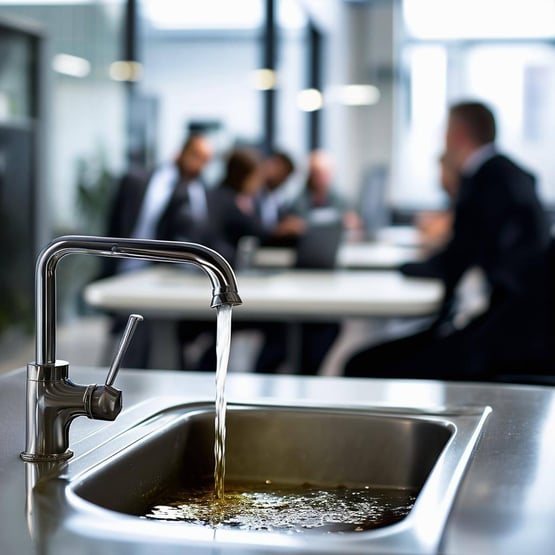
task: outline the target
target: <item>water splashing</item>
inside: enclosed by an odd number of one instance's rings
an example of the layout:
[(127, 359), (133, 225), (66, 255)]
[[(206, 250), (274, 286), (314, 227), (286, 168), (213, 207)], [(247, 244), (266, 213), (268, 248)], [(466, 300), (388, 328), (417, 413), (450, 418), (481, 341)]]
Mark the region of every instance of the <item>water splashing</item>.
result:
[(217, 307), (217, 333), (216, 350), (217, 358), (216, 381), (215, 418), (215, 442), (214, 446), (215, 466), (214, 472), (215, 492), (216, 499), (224, 499), (224, 493), (225, 469), (226, 411), (225, 385), (228, 367), (231, 339), (231, 324), (232, 306), (224, 304)]
[(146, 518), (159, 520), (178, 521), (217, 528), (232, 528), (250, 531), (301, 533), (316, 531), (327, 533), (359, 532), (391, 525), (402, 520), (411, 510), (417, 492), (405, 489), (368, 487), (354, 489), (342, 487), (326, 488), (304, 484), (300, 486), (284, 486), (274, 485), (269, 480), (264, 484), (228, 484), (225, 500), (214, 500), (214, 495), (210, 488), (202, 488), (173, 492), (171, 496), (159, 499), (146, 514)]

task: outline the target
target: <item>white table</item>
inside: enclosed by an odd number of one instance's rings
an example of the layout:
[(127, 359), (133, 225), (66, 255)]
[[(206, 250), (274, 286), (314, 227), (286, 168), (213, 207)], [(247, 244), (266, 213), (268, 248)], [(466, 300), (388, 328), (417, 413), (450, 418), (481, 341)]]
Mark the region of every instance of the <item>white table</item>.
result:
[[(233, 309), (233, 320), (270, 321), (288, 322), (288, 358), (292, 369), (298, 367), (300, 348), (300, 321), (327, 321), (340, 320), (346, 317), (371, 317), (426, 316), (435, 312), (442, 297), (442, 286), (438, 281), (407, 278), (397, 272), (385, 271), (311, 271), (290, 270), (273, 273), (241, 273), (236, 276), (243, 304)], [(148, 269), (121, 275), (90, 284), (85, 290), (84, 295), (87, 302), (95, 307), (123, 314), (138, 312), (156, 321), (151, 327), (153, 351), (151, 358), (151, 367), (176, 368), (178, 356), (176, 347), (169, 338), (174, 337), (174, 325), (172, 321), (189, 319), (214, 320), (216, 311), (210, 308), (211, 284), (207, 276), (200, 271), (159, 265)]]
[[(340, 246), (337, 255), (337, 267), (345, 269), (393, 270), (403, 263), (417, 260), (422, 253), (417, 246), (401, 246), (384, 242), (356, 242), (354, 243), (345, 243)], [(262, 247), (255, 252), (253, 261), (255, 267), (270, 268), (290, 268), (294, 266), (296, 259), (295, 249), (284, 247)]]
[[(431, 314), (437, 309), (442, 297), (442, 287), (439, 281), (403, 277), (399, 272), (385, 271), (310, 271), (289, 270), (275, 273), (245, 273), (237, 275), (239, 292), (244, 304), (234, 310), (234, 318), (300, 319), (337, 318), (348, 316), (421, 316)], [(202, 317), (210, 315), (211, 285), (209, 279), (200, 271), (189, 271), (169, 266), (157, 266), (148, 269), (117, 276), (90, 284), (85, 290), (85, 300), (93, 306), (117, 312), (140, 311), (157, 317), (172, 318)]]
[(403, 247), (422, 247), (423, 245), (421, 233), (415, 226), (403, 226), (397, 225), (395, 226), (387, 226), (377, 231), (376, 236), (376, 241)]

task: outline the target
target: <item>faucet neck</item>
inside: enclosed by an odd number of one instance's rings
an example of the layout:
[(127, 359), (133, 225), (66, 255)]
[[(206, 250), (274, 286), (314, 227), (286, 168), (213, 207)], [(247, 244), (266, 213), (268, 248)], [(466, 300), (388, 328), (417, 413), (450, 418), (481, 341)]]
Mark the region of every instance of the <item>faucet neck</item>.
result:
[(51, 365), (56, 363), (56, 279), (55, 274), (58, 261), (68, 254), (89, 254), (108, 257), (140, 259), (150, 261), (193, 264), (203, 269), (212, 282), (213, 292), (211, 306), (215, 307), (224, 304), (241, 304), (241, 300), (237, 292), (237, 285), (234, 273), (228, 262), (216, 251), (195, 243), (87, 236), (65, 236), (52, 241), (41, 253), (37, 261), (35, 286), (36, 290), (36, 365)]

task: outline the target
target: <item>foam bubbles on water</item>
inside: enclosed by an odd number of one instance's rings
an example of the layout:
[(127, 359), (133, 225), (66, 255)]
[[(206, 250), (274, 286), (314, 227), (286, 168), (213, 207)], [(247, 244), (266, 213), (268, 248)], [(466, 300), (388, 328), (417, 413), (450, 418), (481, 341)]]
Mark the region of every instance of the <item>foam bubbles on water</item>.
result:
[(411, 491), (386, 488), (368, 488), (354, 489), (341, 487), (325, 489), (307, 485), (293, 488), (270, 485), (234, 487), (228, 488), (224, 500), (215, 499), (211, 489), (183, 491), (153, 507), (146, 516), (150, 519), (183, 521), (194, 524), (215, 527), (237, 528), (243, 530), (297, 533), (315, 530), (330, 532), (357, 532), (389, 525), (402, 520), (411, 509), (415, 498)]

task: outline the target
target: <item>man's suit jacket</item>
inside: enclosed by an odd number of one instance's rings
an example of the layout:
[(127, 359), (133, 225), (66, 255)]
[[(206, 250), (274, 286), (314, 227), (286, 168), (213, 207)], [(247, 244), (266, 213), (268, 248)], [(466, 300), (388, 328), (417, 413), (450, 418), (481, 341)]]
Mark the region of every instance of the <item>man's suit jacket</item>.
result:
[(473, 343), (487, 371), (495, 373), (552, 372), (555, 359), (555, 304), (554, 300), (555, 250), (551, 245), (548, 221), (536, 194), (534, 177), (504, 156), (496, 155), (484, 163), (472, 177), (463, 178), (455, 207), (455, 216), (452, 238), (442, 250), (425, 262), (405, 265), (400, 269), (408, 275), (440, 277), (445, 284), (445, 297), (440, 313), (431, 328), (438, 338), (451, 334), (452, 342), (457, 328), (452, 324), (455, 311), (455, 289), (460, 279), (467, 269), (477, 266), (483, 270), (490, 287), (489, 305), (485, 313), (470, 321), (458, 337), (473, 337)]
[(220, 253), (233, 263), (235, 257), (238, 244), (241, 238), (247, 236), (257, 237), (262, 243), (270, 234), (264, 226), (256, 210), (250, 214), (242, 212), (236, 204), (236, 194), (231, 188), (224, 185), (220, 185), (208, 192), (208, 206), (210, 217), (210, 230), (209, 245)]
[(145, 194), (150, 180), (152, 176), (152, 172), (146, 172), (134, 171), (122, 177), (111, 207), (108, 222), (108, 232), (110, 236), (121, 237), (130, 237), (134, 231), (142, 206)]
[[(152, 176), (152, 172), (134, 170), (121, 178), (111, 206), (107, 221), (107, 236), (112, 237), (131, 237), (138, 220), (147, 188), (150, 180)], [(107, 277), (116, 273), (117, 266), (119, 261), (114, 258), (108, 257), (103, 259), (103, 264), (101, 272), (101, 277)]]
[(406, 274), (439, 277), (444, 281), (447, 297), (451, 294), (465, 271), (474, 266), (480, 267), (484, 272), (494, 295), (509, 295), (521, 293), (527, 289), (536, 276), (534, 271), (544, 256), (549, 243), (549, 229), (546, 216), (538, 199), (535, 188), (535, 178), (506, 157), (498, 154), (488, 160), (470, 177), (463, 177), (456, 202), (452, 238), (442, 250), (423, 263), (407, 264), (401, 268)]
[[(156, 228), (156, 238), (164, 240), (173, 240), (201, 242), (205, 240), (206, 228), (208, 223), (205, 216), (201, 221), (193, 212), (189, 194), (189, 183), (181, 181), (176, 186), (165, 208), (162, 212)], [(206, 188), (203, 182), (199, 179), (195, 180), (202, 185), (202, 190), (206, 193)]]
[[(409, 276), (437, 277), (443, 280), (445, 288), (444, 302), (437, 323), (448, 321), (453, 316), (455, 291), (461, 277), (469, 268), (478, 267), (483, 270), (490, 287), (489, 311), (501, 305), (514, 320), (526, 320), (531, 327), (536, 323), (543, 330), (552, 302), (548, 254), (550, 234), (546, 215), (538, 199), (535, 188), (535, 178), (506, 157), (498, 154), (488, 160), (470, 177), (463, 177), (455, 207), (455, 214), (452, 238), (442, 250), (424, 262), (403, 265), (400, 270)], [(519, 308), (507, 310), (507, 303)]]

